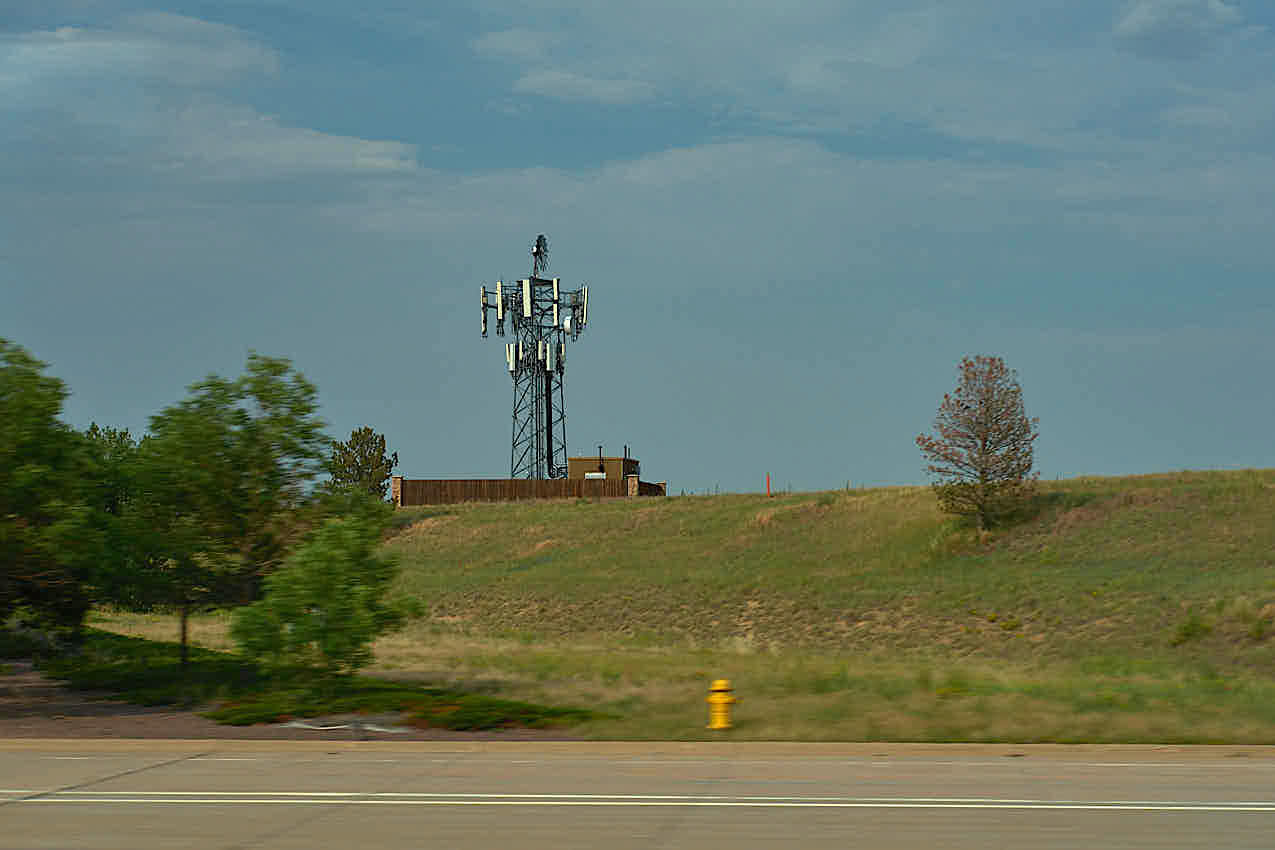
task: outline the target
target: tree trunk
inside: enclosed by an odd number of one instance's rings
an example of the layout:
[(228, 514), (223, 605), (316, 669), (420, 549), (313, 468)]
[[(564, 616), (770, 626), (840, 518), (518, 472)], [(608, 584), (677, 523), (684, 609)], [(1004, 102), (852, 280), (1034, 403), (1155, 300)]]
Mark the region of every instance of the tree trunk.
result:
[(180, 662), (182, 670), (185, 671), (188, 665), (188, 629), (189, 607), (189, 603), (183, 603), (180, 609)]

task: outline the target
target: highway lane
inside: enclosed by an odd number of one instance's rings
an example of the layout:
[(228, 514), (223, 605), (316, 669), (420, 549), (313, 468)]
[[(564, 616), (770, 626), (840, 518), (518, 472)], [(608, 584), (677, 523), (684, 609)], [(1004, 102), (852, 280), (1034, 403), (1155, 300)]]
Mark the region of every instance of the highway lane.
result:
[(445, 743), (0, 741), (0, 848), (164, 848), (179, 846), (228, 848), (579, 847), (918, 847), (1274, 847), (1275, 843), (1275, 748), (1043, 747), (765, 744)]

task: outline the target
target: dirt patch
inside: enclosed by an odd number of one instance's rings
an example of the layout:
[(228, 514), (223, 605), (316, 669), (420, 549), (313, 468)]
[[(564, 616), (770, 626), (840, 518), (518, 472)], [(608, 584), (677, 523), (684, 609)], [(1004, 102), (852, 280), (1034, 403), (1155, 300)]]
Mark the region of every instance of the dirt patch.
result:
[(1095, 504), (1072, 508), (1059, 514), (1053, 526), (1052, 533), (1057, 536), (1066, 534), (1072, 530), (1094, 525), (1103, 521), (1109, 516), (1111, 509), (1110, 504)]
[(573, 738), (559, 730), (516, 729), (482, 732), (459, 732), (450, 730), (409, 727), (407, 731), (380, 731), (403, 726), (397, 718), (379, 715), (374, 717), (347, 716), (310, 718), (305, 721), (313, 729), (274, 723), (240, 727), (221, 725), (192, 711), (133, 705), (89, 692), (77, 691), (44, 676), (28, 661), (9, 661), (4, 663), (9, 673), (0, 676), (0, 739), (29, 738), (131, 738), (156, 739), (289, 740), (569, 740)]
[(452, 514), (447, 515), (433, 516), (424, 518), (413, 523), (402, 532), (399, 536), (413, 536), (429, 532), (456, 519), (456, 515)]
[(778, 520), (805, 516), (812, 513), (817, 513), (831, 504), (822, 506), (812, 502), (802, 502), (797, 504), (762, 509), (754, 517), (753, 524), (758, 527), (765, 527)]
[(517, 555), (519, 559), (523, 559), (534, 556), (555, 545), (556, 541), (553, 539), (544, 539), (530, 547), (525, 549)]

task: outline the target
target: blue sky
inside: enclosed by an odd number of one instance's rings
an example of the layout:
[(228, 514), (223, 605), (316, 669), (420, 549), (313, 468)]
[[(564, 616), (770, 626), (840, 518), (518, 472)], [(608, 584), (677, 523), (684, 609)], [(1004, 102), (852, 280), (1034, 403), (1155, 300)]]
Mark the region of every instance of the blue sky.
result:
[(1275, 357), (1275, 5), (1255, 0), (1065, 0), (584, 2), (576, 0), (441, 2), (6, 0), (0, 14), (0, 335), (25, 345), (71, 386), (66, 418), (143, 429), (149, 417), (207, 373), (238, 374), (249, 350), (291, 358), (317, 385), (334, 436), (366, 423), (385, 433), (407, 476), (507, 475), (511, 392), (500, 343), (478, 337), (477, 285), (525, 274), (531, 240), (549, 234), (554, 275), (591, 286), (590, 328), (568, 355), (568, 435), (572, 454), (632, 446), (647, 476), (679, 490), (759, 490), (768, 471), (777, 485), (802, 489), (923, 482), (923, 465), (912, 439), (929, 424), (962, 354), (1000, 354), (1019, 372), (1029, 413), (1041, 419), (1036, 461), (1043, 477), (1272, 466)]

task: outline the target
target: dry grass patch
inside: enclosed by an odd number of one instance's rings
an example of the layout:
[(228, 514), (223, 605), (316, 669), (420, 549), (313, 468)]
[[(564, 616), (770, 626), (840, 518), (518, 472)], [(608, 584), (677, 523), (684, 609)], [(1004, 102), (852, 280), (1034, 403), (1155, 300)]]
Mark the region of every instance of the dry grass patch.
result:
[[(176, 615), (165, 613), (137, 613), (107, 607), (96, 609), (89, 614), (88, 625), (116, 634), (156, 641), (178, 641), (180, 637), (180, 621)], [(188, 637), (191, 645), (217, 651), (230, 651), (236, 647), (230, 636), (230, 613), (225, 610), (191, 615), (188, 625)]]

